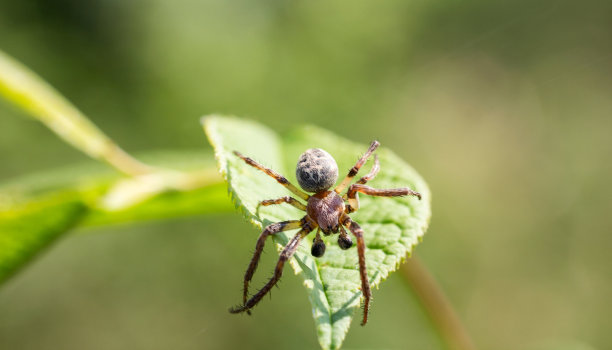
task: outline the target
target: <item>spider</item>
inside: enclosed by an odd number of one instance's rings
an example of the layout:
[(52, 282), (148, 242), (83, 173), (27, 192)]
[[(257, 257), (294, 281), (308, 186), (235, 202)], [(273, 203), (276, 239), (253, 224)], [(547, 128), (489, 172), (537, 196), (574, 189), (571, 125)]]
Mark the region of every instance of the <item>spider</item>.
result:
[[(266, 206), (287, 203), (307, 213), (299, 220), (292, 220), (273, 223), (267, 226), (260, 235), (256, 244), (255, 251), (244, 276), (243, 295), (243, 305), (229, 309), (231, 313), (248, 312), (261, 300), (281, 278), (285, 262), (293, 256), (303, 238), (316, 229), (316, 233), (311, 249), (311, 254), (316, 258), (324, 255), (326, 247), (320, 235), (320, 230), (326, 235), (339, 233), (338, 244), (344, 250), (349, 249), (354, 244), (344, 228), (347, 228), (356, 238), (362, 294), (364, 298), (362, 326), (367, 324), (371, 296), (371, 292), (366, 270), (364, 233), (359, 224), (351, 219), (348, 214), (357, 211), (359, 207), (358, 193), (374, 196), (391, 197), (411, 195), (421, 199), (421, 194), (408, 188), (377, 189), (364, 185), (376, 176), (380, 169), (378, 157), (374, 156), (374, 164), (370, 172), (358, 180), (355, 184), (349, 185), (360, 169), (381, 143), (373, 141), (366, 152), (349, 171), (347, 175), (335, 189), (329, 190), (338, 180), (338, 167), (333, 157), (324, 150), (316, 148), (306, 150), (299, 158), (296, 168), (296, 176), (302, 191), (292, 184), (283, 176), (236, 151), (233, 153), (248, 164), (264, 172), (301, 199), (306, 201), (306, 205), (289, 196), (259, 202), (259, 206)], [(260, 290), (249, 299), (248, 294), (248, 286), (256, 269), (267, 238), (277, 233), (296, 229), (300, 229), (282, 250), (272, 277)], [(340, 193), (348, 187), (347, 192), (341, 197)], [(303, 191), (314, 193), (310, 195)]]

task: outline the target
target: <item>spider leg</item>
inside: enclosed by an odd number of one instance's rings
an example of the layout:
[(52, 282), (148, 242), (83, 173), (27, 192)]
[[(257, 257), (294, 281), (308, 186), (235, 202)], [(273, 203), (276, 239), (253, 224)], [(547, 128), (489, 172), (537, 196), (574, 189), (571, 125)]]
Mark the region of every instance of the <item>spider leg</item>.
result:
[(306, 211), (306, 207), (305, 205), (294, 198), (289, 196), (285, 196), (277, 199), (264, 200), (259, 203), (258, 206), (266, 206), (287, 203), (303, 211)]
[(363, 235), (363, 229), (345, 213), (341, 219), (341, 223), (349, 229), (357, 239), (357, 247), (359, 263), (359, 269), (362, 288), (361, 288), (364, 299), (364, 312), (361, 326), (367, 324), (370, 303), (371, 293), (366, 267), (365, 250), (365, 243)]
[(292, 238), (282, 251), (276, 266), (273, 277), (268, 282), (268, 283), (246, 302), (241, 306), (230, 309), (230, 313), (238, 313), (250, 310), (253, 307), (265, 296), (278, 281), (282, 275), (283, 269), (285, 262), (293, 256), (297, 249), (302, 238), (306, 236), (313, 229), (309, 226), (305, 226)]
[(246, 304), (248, 293), (248, 286), (256, 269), (267, 238), (270, 235), (285, 231), (301, 228), (302, 224), (302, 220), (293, 220), (289, 221), (285, 221), (271, 224), (266, 227), (260, 235), (257, 241), (254, 253), (244, 277), (243, 294), (243, 304)]
[(359, 184), (354, 184), (349, 187), (349, 189), (347, 193), (348, 203), (345, 210), (348, 214), (359, 209), (359, 202), (358, 198), (357, 193), (360, 192), (364, 194), (373, 196), (390, 197), (403, 196), (410, 195), (415, 196), (421, 199), (421, 194), (408, 188), (382, 189), (375, 189), (371, 187), (365, 185)]
[(343, 191), (357, 174), (359, 170), (365, 163), (372, 153), (377, 149), (380, 144), (379, 142), (375, 140), (371, 144), (366, 152), (357, 162), (350, 170), (348, 174), (338, 186), (334, 190), (337, 194)]
[(299, 197), (305, 200), (309, 199), (309, 195), (305, 193), (296, 187), (292, 184), (283, 176), (271, 169), (267, 168), (248, 157), (247, 157), (236, 151), (232, 152), (244, 161), (249, 165), (258, 169), (262, 171), (273, 178), (279, 183), (285, 187), (290, 191)]
[(374, 155), (374, 164), (372, 167), (371, 171), (356, 182), (358, 184), (364, 184), (371, 180), (376, 176), (380, 169), (380, 164), (377, 155)]
[[(368, 174), (364, 176), (355, 183), (357, 184), (364, 184), (373, 179), (377, 174), (380, 170), (380, 164), (377, 155), (374, 155), (374, 164), (372, 168)], [(345, 200), (349, 199), (348, 198), (347, 194), (344, 194), (342, 198)]]

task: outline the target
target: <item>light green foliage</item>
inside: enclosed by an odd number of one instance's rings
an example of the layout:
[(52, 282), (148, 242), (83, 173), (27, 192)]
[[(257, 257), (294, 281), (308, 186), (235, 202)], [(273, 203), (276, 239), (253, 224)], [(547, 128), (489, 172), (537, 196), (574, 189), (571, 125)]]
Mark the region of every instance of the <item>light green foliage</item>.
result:
[[(203, 119), (204, 128), (215, 150), (220, 169), (229, 184), (229, 190), (237, 205), (256, 226), (263, 227), (273, 222), (301, 218), (304, 214), (291, 206), (283, 205), (263, 207), (257, 212), (257, 205), (261, 200), (281, 197), (290, 193), (270, 177), (246, 164), (231, 152), (236, 150), (281, 173), (295, 184), (295, 165), (300, 154), (308, 148), (316, 147), (324, 149), (331, 153), (339, 164), (341, 178), (367, 148), (367, 144), (356, 144), (322, 129), (308, 126), (299, 128), (281, 137), (262, 125), (242, 119), (212, 116)], [(425, 232), (430, 216), (430, 193), (425, 182), (413, 169), (383, 145), (377, 152), (381, 165), (381, 172), (370, 184), (377, 188), (409, 187), (423, 194), (422, 202), (413, 197), (393, 198), (373, 198), (361, 195), (361, 209), (351, 216), (364, 227), (367, 252), (368, 275), (372, 285), (376, 286), (392, 272), (411, 251)], [(354, 311), (359, 307), (361, 295), (356, 248), (343, 251), (337, 245), (335, 236), (325, 237), (327, 249), (324, 257), (316, 259), (310, 255), (311, 239), (304, 240), (291, 262), (295, 272), (301, 274), (309, 294), (320, 344), (325, 349), (336, 349), (340, 347), (349, 328)], [(284, 232), (273, 237), (279, 249), (296, 232)], [(364, 174), (369, 171), (370, 161), (361, 169)], [(375, 305), (371, 317), (384, 317), (376, 314)]]
[(63, 193), (52, 197), (32, 202), (11, 211), (0, 212), (0, 283), (4, 281), (22, 265), (41, 250), (49, 245), (57, 238), (80, 221), (84, 216), (86, 206), (75, 193)]
[[(120, 186), (120, 190), (130, 193), (132, 187), (140, 188), (143, 182), (137, 177), (127, 179), (111, 171), (105, 171), (95, 164), (88, 164), (61, 170), (26, 176), (16, 182), (9, 183), (0, 187), (0, 284), (4, 281), (51, 243), (67, 233), (71, 228), (79, 226), (94, 226), (213, 213), (232, 211), (231, 202), (227, 198), (225, 186), (214, 168), (214, 160), (210, 152), (183, 152), (158, 153), (142, 157), (157, 165), (182, 170), (186, 175), (198, 168), (198, 186), (184, 190), (160, 187), (126, 206), (110, 209), (104, 206), (105, 200)], [(202, 174), (202, 168), (209, 171)], [(206, 181), (202, 182), (204, 176)]]
[[(47, 246), (77, 225), (100, 225), (232, 210), (220, 179), (214, 168), (211, 154), (199, 154), (187, 161), (182, 154), (169, 154), (170, 163), (154, 158), (146, 165), (126, 153), (49, 85), (22, 65), (0, 52), (0, 94), (44, 123), (72, 145), (96, 159), (103, 160), (130, 177), (101, 173), (97, 170), (69, 171), (23, 179), (17, 183), (0, 188), (0, 283), (5, 280)], [(366, 147), (343, 139), (324, 130), (311, 127), (299, 128), (281, 138), (263, 125), (246, 120), (213, 116), (205, 119), (204, 124), (222, 172), (228, 183), (235, 203), (253, 223), (261, 227), (277, 221), (300, 218), (303, 214), (293, 207), (282, 205), (256, 209), (262, 199), (277, 198), (287, 194), (287, 190), (262, 173), (248, 166), (231, 152), (238, 150), (281, 172), (295, 183), (294, 165), (300, 153), (311, 146), (326, 149), (335, 157), (341, 169), (348, 170)], [(378, 151), (383, 170), (371, 184), (377, 188), (409, 187), (423, 194), (423, 202), (413, 198), (362, 198), (362, 209), (352, 217), (364, 227), (367, 249), (368, 276), (372, 285), (376, 286), (397, 268), (425, 232), (430, 215), (428, 187), (416, 172), (390, 151), (383, 148)], [(336, 349), (341, 346), (361, 297), (356, 250), (341, 251), (332, 238), (326, 239), (328, 248), (324, 258), (315, 259), (310, 256), (310, 242), (303, 243), (290, 264), (297, 273), (302, 272), (312, 305), (319, 341), (323, 349)], [(283, 233), (274, 238), (279, 248), (287, 243), (291, 233)]]
[(90, 164), (61, 171), (21, 177), (18, 181), (0, 186), (0, 283), (4, 281), (45, 247), (77, 224), (92, 225), (110, 224), (227, 211), (231, 208), (224, 194), (224, 186), (214, 167), (214, 160), (209, 152), (167, 152), (143, 157), (153, 165), (146, 165), (127, 154), (74, 106), (40, 77), (0, 50), (0, 94), (16, 106), (31, 114), (76, 148), (96, 159), (104, 161), (130, 177), (123, 177)]
[(73, 105), (46, 82), (20, 63), (0, 50), (0, 94), (54, 131), (58, 136), (95, 159), (104, 160), (127, 174), (138, 174), (148, 171), (147, 167), (123, 152), (120, 148)]

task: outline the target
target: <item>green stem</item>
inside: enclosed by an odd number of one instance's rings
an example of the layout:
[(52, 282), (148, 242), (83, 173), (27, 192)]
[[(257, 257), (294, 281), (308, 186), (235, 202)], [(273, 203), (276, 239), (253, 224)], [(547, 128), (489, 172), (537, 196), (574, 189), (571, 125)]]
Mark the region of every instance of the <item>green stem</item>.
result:
[(450, 350), (474, 350), (476, 349), (470, 337), (450, 303), (441, 289), (433, 277), (422, 263), (414, 256), (402, 265), (400, 270), (403, 277), (411, 286), (448, 347)]
[(126, 153), (58, 92), (41, 78), (26, 67), (0, 50), (0, 94), (18, 107), (29, 113), (48, 127), (64, 140), (93, 158), (104, 161), (125, 174), (132, 176), (140, 175), (151, 172), (151, 168)]

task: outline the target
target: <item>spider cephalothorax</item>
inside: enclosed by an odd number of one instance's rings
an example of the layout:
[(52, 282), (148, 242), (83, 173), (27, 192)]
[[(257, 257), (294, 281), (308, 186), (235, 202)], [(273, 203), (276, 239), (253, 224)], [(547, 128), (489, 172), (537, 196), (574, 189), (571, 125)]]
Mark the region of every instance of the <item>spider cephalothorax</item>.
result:
[[(320, 230), (326, 235), (339, 233), (338, 242), (341, 249), (348, 249), (354, 244), (344, 228), (348, 228), (356, 237), (362, 293), (364, 297), (364, 312), (362, 326), (367, 323), (371, 293), (366, 271), (365, 246), (362, 228), (347, 215), (359, 209), (358, 193), (375, 196), (389, 197), (411, 195), (421, 198), (419, 193), (407, 188), (385, 189), (375, 189), (365, 185), (370, 180), (374, 178), (380, 169), (377, 156), (370, 172), (348, 188), (347, 194), (339, 195), (350, 183), (366, 161), (379, 145), (378, 141), (373, 141), (368, 150), (350, 170), (347, 176), (334, 190), (330, 190), (338, 179), (338, 166), (330, 154), (321, 149), (315, 148), (307, 150), (300, 156), (296, 169), (296, 176), (299, 184), (306, 192), (315, 192), (311, 196), (292, 185), (286, 178), (272, 170), (237, 152), (233, 152), (248, 164), (264, 172), (306, 202), (306, 206), (295, 198), (288, 196), (276, 199), (262, 201), (260, 205), (264, 206), (287, 203), (307, 213), (302, 219), (279, 222), (267, 226), (261, 234), (257, 242), (255, 251), (244, 277), (243, 294), (243, 305), (230, 309), (232, 313), (248, 312), (259, 302), (280, 279), (285, 262), (293, 256), (301, 240), (313, 230), (317, 229), (310, 253), (317, 258), (324, 255), (326, 246), (320, 236)], [(282, 251), (273, 276), (266, 285), (248, 300), (248, 285), (255, 271), (267, 237), (274, 234), (295, 229), (300, 229)]]

